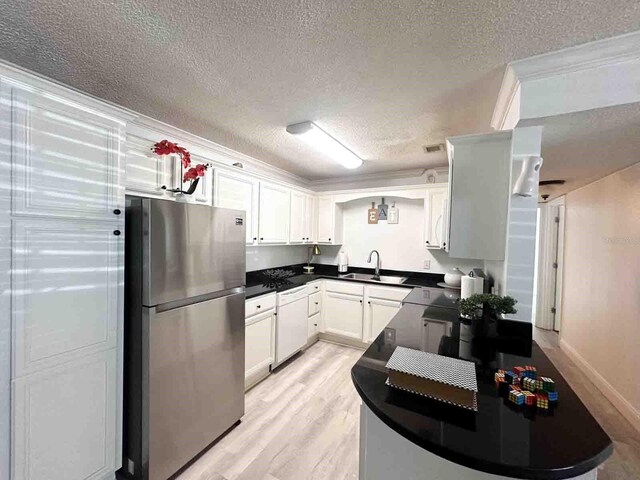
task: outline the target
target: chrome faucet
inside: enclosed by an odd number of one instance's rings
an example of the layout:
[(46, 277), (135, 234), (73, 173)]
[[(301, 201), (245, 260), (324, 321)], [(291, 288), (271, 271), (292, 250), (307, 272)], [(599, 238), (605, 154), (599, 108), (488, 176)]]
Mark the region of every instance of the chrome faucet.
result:
[(377, 261), (374, 273), (373, 280), (380, 280), (380, 255), (378, 251), (376, 250), (372, 250), (369, 255), (367, 261), (367, 262), (371, 264), (373, 252), (377, 255)]

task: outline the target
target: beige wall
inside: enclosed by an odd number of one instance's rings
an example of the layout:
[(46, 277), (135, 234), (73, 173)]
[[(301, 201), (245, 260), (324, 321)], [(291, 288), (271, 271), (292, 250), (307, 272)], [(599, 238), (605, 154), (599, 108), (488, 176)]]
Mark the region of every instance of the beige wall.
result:
[(564, 261), (564, 282), (561, 341), (562, 348), (575, 359), (606, 395), (636, 427), (640, 430), (640, 162), (634, 165), (566, 195), (566, 215)]

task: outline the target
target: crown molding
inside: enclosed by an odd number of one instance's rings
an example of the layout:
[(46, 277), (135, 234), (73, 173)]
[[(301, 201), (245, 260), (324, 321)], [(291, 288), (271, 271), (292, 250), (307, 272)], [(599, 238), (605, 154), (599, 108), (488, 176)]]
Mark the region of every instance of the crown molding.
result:
[[(352, 175), (345, 177), (335, 177), (313, 180), (308, 181), (309, 187), (332, 186), (339, 188), (340, 185), (347, 184), (353, 184), (376, 181), (403, 179), (414, 179), (423, 177), (432, 172), (436, 178), (441, 175), (448, 175), (448, 167), (438, 167), (434, 168), (428, 168), (382, 172), (358, 175)], [(426, 184), (426, 182), (418, 185)]]
[[(144, 115), (140, 115), (127, 127), (127, 133), (144, 138), (157, 139), (159, 133), (188, 147), (190, 153), (205, 158), (211, 159), (240, 171), (277, 181), (292, 184), (299, 187), (308, 188), (311, 182), (307, 179), (281, 169), (263, 161), (211, 141), (168, 124)], [(238, 162), (242, 163), (244, 168), (238, 169), (232, 165)]]
[[(513, 113), (514, 106), (520, 109), (520, 98), (522, 94), (522, 86), (528, 82), (591, 70), (604, 67), (609, 67), (640, 60), (640, 30), (622, 35), (583, 44), (511, 62), (507, 65), (492, 117), (491, 124), (492, 128), (499, 130), (516, 126), (506, 124)], [(518, 119), (520, 112), (515, 112)]]
[(45, 97), (52, 98), (59, 102), (90, 113), (97, 116), (103, 117), (124, 125), (138, 117), (138, 113), (64, 84), (60, 82), (24, 68), (20, 66), (0, 59), (0, 82), (13, 85), (24, 90), (33, 92)]

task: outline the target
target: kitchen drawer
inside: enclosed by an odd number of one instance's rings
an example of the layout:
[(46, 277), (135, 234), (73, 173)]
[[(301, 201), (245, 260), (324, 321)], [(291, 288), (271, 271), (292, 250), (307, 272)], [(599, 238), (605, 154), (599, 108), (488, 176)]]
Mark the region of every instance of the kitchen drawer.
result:
[(401, 301), (411, 292), (410, 288), (387, 287), (385, 286), (368, 286), (368, 297), (388, 300)]
[(275, 308), (276, 302), (276, 294), (274, 293), (268, 294), (245, 301), (245, 319), (259, 313)]
[(310, 340), (318, 334), (320, 330), (320, 321), (321, 317), (320, 313), (316, 313), (316, 314), (308, 318), (308, 339)]
[(353, 281), (326, 281), (325, 288), (326, 291), (331, 292), (362, 296), (364, 291), (364, 284), (352, 282)]
[(317, 281), (307, 284), (307, 291), (309, 295), (311, 295), (317, 292), (321, 292), (321, 281)]
[(316, 314), (321, 311), (322, 293), (320, 292), (316, 292), (308, 297), (308, 316), (312, 316)]

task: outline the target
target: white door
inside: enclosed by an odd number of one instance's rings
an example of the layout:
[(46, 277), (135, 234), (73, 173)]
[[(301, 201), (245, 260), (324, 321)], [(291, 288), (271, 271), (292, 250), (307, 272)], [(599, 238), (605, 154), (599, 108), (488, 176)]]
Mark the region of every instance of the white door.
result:
[(13, 360), (14, 378), (85, 355), (116, 346), (123, 306), (120, 281), (123, 261), (123, 224), (74, 220), (32, 219), (14, 219), (13, 259), (15, 267), (13, 274), (12, 314), (14, 343)]
[(331, 292), (327, 292), (322, 307), (324, 318), (326, 332), (355, 339), (362, 340), (363, 336), (363, 300), (361, 296), (350, 295)]
[(245, 335), (245, 380), (258, 371), (271, 365), (275, 360), (274, 344), (275, 344), (274, 332), (275, 324), (275, 313), (272, 309), (271, 311), (256, 315), (246, 320)]
[(249, 245), (257, 243), (258, 221), (258, 186), (257, 181), (249, 177), (241, 176), (219, 170), (215, 171), (214, 205), (218, 207), (228, 208), (240, 210), (244, 210), (246, 214), (245, 222), (246, 226), (246, 243)]
[(120, 124), (34, 93), (13, 88), (11, 97), (13, 208), (13, 214), (45, 215), (71, 218), (92, 219), (112, 218), (114, 210), (123, 208), (124, 190), (121, 183), (120, 145), (122, 141)]
[(289, 237), (290, 192), (290, 190), (285, 187), (260, 181), (259, 218), (259, 238), (258, 242), (262, 244), (287, 244)]
[(306, 195), (300, 192), (292, 191), (291, 193), (290, 216), (290, 226), (289, 243), (305, 243), (307, 240), (306, 224), (305, 220), (306, 210)]
[(117, 349), (113, 349), (13, 380), (13, 426), (12, 480), (101, 480), (110, 475), (118, 468), (117, 461), (118, 454), (116, 437), (119, 433), (117, 409), (118, 398), (117, 377)]
[(332, 197), (320, 197), (317, 202), (318, 208), (318, 243), (332, 243), (333, 241), (335, 228), (334, 225), (334, 205)]
[(367, 302), (368, 313), (368, 317), (370, 325), (370, 335), (367, 341), (372, 342), (379, 335), (401, 308), (401, 302), (371, 298)]
[(437, 189), (429, 189), (426, 194), (425, 215), (425, 242), (427, 248), (443, 248), (443, 244), (446, 240), (444, 236), (444, 232), (446, 221), (445, 210), (447, 199), (447, 188)]
[(305, 231), (306, 243), (317, 243), (317, 217), (316, 212), (317, 198), (307, 194), (306, 201), (305, 224)]

